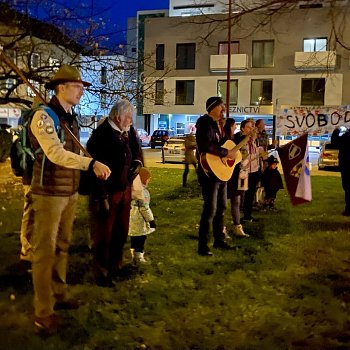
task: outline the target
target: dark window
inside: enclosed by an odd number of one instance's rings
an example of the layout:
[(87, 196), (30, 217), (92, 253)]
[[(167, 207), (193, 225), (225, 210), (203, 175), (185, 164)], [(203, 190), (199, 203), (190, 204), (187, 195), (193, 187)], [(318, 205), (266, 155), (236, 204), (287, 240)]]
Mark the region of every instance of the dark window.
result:
[(157, 44), (156, 47), (156, 69), (159, 70), (164, 70), (164, 63), (165, 45), (163, 44)]
[[(221, 55), (228, 54), (228, 43), (227, 41), (225, 42), (219, 42), (218, 49), (218, 54)], [(237, 41), (231, 41), (230, 52), (232, 54), (238, 54), (239, 52), (239, 42)]]
[(325, 78), (317, 78), (315, 79), (302, 79), (301, 86), (301, 105), (324, 105), (325, 82)]
[(189, 43), (185, 44), (177, 44), (176, 51), (176, 69), (195, 69), (195, 58), (196, 44), (194, 43)]
[(253, 41), (253, 46), (252, 50), (253, 52), (252, 63), (252, 67), (257, 68), (269, 67), (273, 67), (274, 61), (273, 63), (274, 53), (274, 41), (272, 40), (263, 40), (261, 41)]
[(164, 103), (164, 81), (162, 80), (158, 80), (156, 81), (155, 92), (155, 104), (158, 105), (163, 105)]
[(194, 80), (180, 80), (176, 81), (176, 93), (175, 104), (180, 105), (193, 105), (194, 103), (194, 84), (195, 84)]
[(191, 9), (200, 8), (198, 9), (207, 8), (211, 8), (215, 6), (214, 4), (203, 4), (199, 5), (191, 4), (193, 5), (188, 5), (174, 6), (173, 9), (176, 10), (187, 9)]
[(100, 99), (101, 104), (101, 108), (106, 109), (108, 107), (107, 104), (107, 97), (105, 93), (101, 93), (101, 101)]
[[(238, 80), (231, 80), (230, 83), (230, 105), (237, 105), (238, 95)], [(219, 96), (226, 102), (227, 81), (228, 80), (219, 80), (218, 83), (217, 87), (218, 95)]]
[(107, 82), (107, 69), (106, 67), (102, 67), (101, 70), (101, 84), (106, 84)]
[(6, 54), (15, 64), (17, 59), (17, 54), (16, 50), (12, 49), (8, 49), (10, 50), (6, 50)]
[(251, 99), (250, 104), (253, 105), (271, 105), (272, 103), (272, 90), (273, 84), (272, 80), (252, 80), (251, 83)]
[(40, 55), (37, 53), (32, 53), (31, 56), (31, 68), (39, 68), (40, 64)]

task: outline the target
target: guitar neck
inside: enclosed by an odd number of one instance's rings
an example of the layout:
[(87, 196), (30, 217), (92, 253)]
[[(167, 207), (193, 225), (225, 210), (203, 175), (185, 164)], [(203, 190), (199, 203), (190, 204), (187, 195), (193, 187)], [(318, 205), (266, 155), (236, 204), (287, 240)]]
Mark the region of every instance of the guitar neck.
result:
[(248, 136), (244, 136), (246, 137), (233, 148), (234, 151), (240, 150), (248, 141), (250, 137), (250, 135), (246, 135)]

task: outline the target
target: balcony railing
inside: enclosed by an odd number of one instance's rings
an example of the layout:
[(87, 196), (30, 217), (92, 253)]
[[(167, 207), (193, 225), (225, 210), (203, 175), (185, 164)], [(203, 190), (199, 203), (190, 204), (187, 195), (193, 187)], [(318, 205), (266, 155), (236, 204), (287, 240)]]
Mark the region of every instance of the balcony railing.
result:
[(336, 66), (336, 51), (321, 51), (319, 52), (295, 52), (294, 65), (297, 70), (334, 70)]
[[(246, 54), (232, 54), (231, 57), (231, 72), (237, 72), (246, 71), (248, 68), (248, 55)], [(210, 58), (210, 71), (213, 72), (226, 72), (227, 70), (227, 55), (211, 55)]]

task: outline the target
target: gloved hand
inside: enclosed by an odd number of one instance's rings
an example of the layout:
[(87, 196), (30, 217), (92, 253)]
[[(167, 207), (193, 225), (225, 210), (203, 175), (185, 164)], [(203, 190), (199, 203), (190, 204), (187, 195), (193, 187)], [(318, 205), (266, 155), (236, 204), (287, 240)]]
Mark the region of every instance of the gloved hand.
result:
[(156, 224), (154, 220), (153, 220), (149, 222), (150, 228), (156, 228)]

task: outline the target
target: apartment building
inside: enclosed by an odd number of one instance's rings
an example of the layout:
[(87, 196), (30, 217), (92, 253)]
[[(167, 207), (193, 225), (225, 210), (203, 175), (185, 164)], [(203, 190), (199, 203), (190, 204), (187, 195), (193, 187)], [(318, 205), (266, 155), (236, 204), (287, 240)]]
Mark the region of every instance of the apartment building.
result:
[[(345, 1), (325, 1), (301, 2), (292, 7), (280, 9), (270, 9), (268, 17), (265, 11), (249, 13), (242, 15), (236, 13), (232, 15), (231, 39), (230, 100), (230, 116), (239, 121), (248, 118), (264, 118), (271, 128), (276, 111), (283, 106), (331, 106), (350, 105), (350, 64), (349, 57), (350, 25), (346, 19), (349, 17), (349, 2)], [(152, 64), (144, 67), (144, 81), (153, 85), (153, 98), (144, 96), (143, 113), (150, 122), (150, 129), (165, 128), (172, 128), (178, 133), (188, 132), (201, 114), (205, 113), (205, 102), (208, 97), (219, 94), (226, 101), (228, 36), (228, 13), (209, 15), (148, 18), (144, 25), (144, 55), (153, 57)]]
[[(80, 125), (91, 125), (91, 116), (98, 117), (107, 115), (116, 98), (125, 97), (128, 91), (125, 82), (125, 57), (121, 55), (102, 55), (98, 52), (86, 52), (82, 46), (67, 36), (58, 28), (52, 25), (28, 16), (17, 11), (6, 4), (0, 3), (0, 10), (3, 15), (0, 20), (0, 45), (4, 47), (4, 52), (26, 75), (31, 84), (48, 100), (52, 95), (54, 91), (47, 91), (43, 86), (48, 79), (61, 64), (70, 64), (80, 67), (83, 79), (93, 83), (92, 87), (83, 94), (80, 105), (75, 107), (80, 117)], [(31, 106), (35, 94), (26, 84), (22, 82), (14, 71), (3, 62), (0, 62), (0, 123), (16, 126), (23, 110)], [(88, 134), (91, 130), (83, 127), (82, 131)]]
[(117, 100), (122, 97), (127, 98), (127, 88), (125, 84), (125, 72), (126, 68), (125, 63), (125, 56), (121, 55), (113, 55), (95, 56), (85, 55), (80, 57), (81, 72), (83, 80), (93, 83), (89, 89), (85, 91), (80, 104), (77, 108), (79, 114), (87, 119), (86, 123), (89, 123), (89, 120), (92, 116), (98, 119), (109, 114), (111, 108)]
[[(4, 3), (0, 3), (0, 10), (2, 15), (0, 21), (0, 44), (3, 48), (4, 52), (26, 75), (31, 84), (44, 96), (48, 97), (44, 88), (44, 83), (54, 70), (58, 68), (60, 64), (64, 63), (77, 62), (80, 56), (79, 54), (83, 48), (73, 40), (66, 36), (56, 27), (21, 13)], [(29, 107), (35, 95), (33, 91), (25, 84), (21, 80), (14, 71), (3, 62), (0, 63), (0, 122), (16, 126), (22, 110)]]

